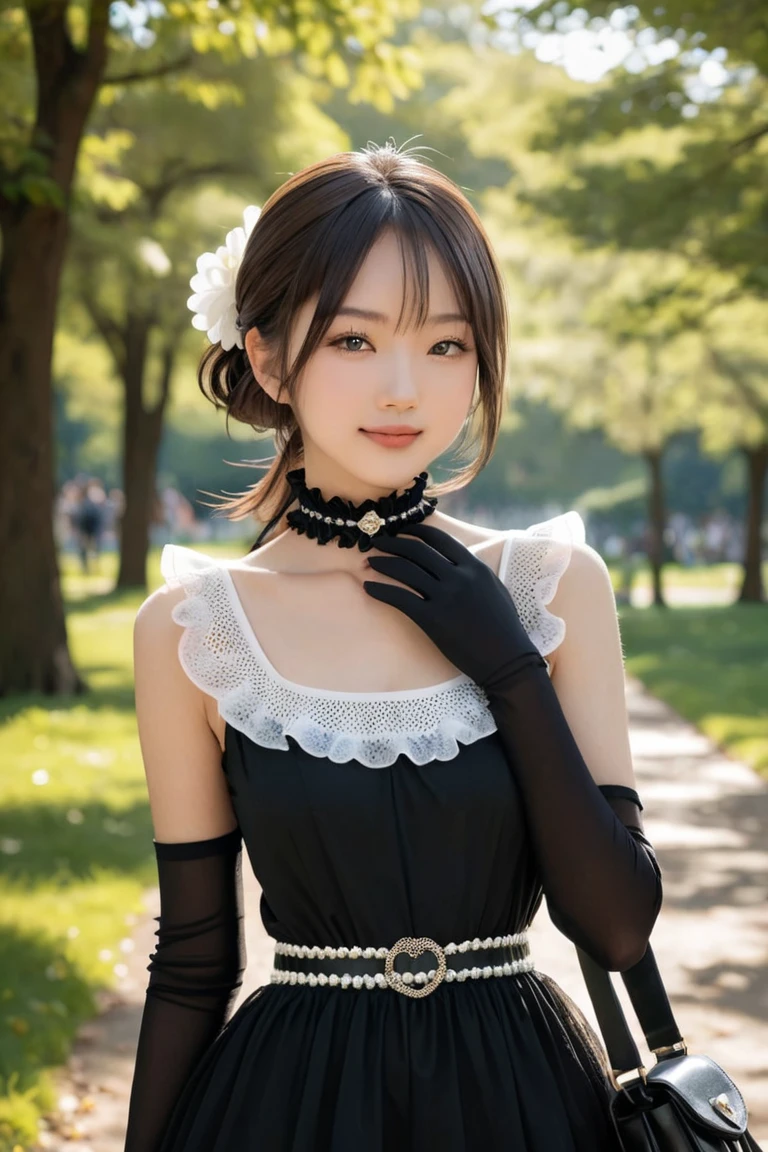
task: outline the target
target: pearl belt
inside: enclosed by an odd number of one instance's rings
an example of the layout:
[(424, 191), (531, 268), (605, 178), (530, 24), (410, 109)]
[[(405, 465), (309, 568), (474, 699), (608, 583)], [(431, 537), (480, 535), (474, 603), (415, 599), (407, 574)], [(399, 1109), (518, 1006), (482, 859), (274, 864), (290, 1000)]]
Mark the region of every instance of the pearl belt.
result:
[[(527, 933), (449, 943), (442, 947), (429, 937), (403, 937), (391, 947), (345, 947), (297, 945), (277, 941), (275, 948), (274, 968), (269, 982), (281, 984), (304, 984), (359, 989), (390, 988), (410, 997), (422, 997), (433, 992), (443, 979), (450, 981), (514, 975), (532, 970)], [(395, 971), (394, 962), (399, 954), (405, 954), (411, 961), (405, 971)], [(437, 960), (437, 967), (430, 967), (424, 953), (433, 953)], [(472, 966), (462, 966), (469, 960)]]

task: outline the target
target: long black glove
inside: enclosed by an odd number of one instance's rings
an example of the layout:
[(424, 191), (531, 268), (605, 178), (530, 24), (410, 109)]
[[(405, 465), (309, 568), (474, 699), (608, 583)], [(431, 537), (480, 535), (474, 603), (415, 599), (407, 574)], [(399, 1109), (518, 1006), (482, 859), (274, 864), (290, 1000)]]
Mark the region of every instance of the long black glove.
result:
[(636, 827), (628, 829), (598, 788), (579, 750), (548, 674), (546, 662), (526, 633), (508, 589), (490, 567), (442, 529), (421, 522), (392, 537), (377, 538), (375, 548), (390, 555), (369, 557), (370, 566), (407, 587), (367, 581), (362, 585), (370, 596), (398, 608), (419, 625), (451, 662), (484, 689), (508, 759), (520, 788), (550, 914), (559, 929), (608, 970), (624, 970), (638, 961), (644, 953), (662, 901), (661, 873), (637, 818), (626, 819)]
[(148, 967), (150, 973), (141, 1025), (130, 1100), (125, 1152), (154, 1152), (159, 1147), (171, 1113), (192, 1070), (222, 1028), (242, 978), (246, 959), (243, 929), (241, 862), (241, 832), (239, 828), (222, 836), (206, 840), (183, 843), (155, 843), (160, 891), (158, 942)]

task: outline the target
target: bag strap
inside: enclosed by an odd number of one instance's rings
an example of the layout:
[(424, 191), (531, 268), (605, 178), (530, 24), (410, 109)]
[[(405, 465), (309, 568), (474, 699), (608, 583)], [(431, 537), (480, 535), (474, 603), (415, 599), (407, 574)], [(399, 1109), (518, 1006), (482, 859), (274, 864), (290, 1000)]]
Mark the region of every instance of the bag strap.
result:
[[(643, 957), (637, 964), (620, 974), (650, 1050), (660, 1059), (686, 1051), (685, 1044), (675, 1019), (650, 943)], [(577, 956), (597, 1018), (614, 1075), (643, 1068), (642, 1060), (615, 990), (611, 974), (577, 946)]]
[(621, 974), (635, 1012), (643, 1030), (649, 1048), (652, 1052), (684, 1043), (683, 1038), (674, 1016), (668, 996), (650, 943), (642, 959), (635, 965)]
[(642, 1067), (643, 1062), (629, 1027), (609, 973), (577, 946), (577, 955), (588, 991), (592, 1002), (605, 1045), (611, 1068), (617, 1074)]

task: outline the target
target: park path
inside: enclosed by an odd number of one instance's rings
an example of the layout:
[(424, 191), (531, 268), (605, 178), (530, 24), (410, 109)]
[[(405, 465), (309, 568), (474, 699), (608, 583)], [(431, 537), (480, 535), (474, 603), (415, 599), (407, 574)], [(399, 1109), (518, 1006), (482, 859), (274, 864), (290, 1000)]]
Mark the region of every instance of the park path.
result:
[[(652, 941), (680, 1026), (692, 1051), (707, 1053), (725, 1068), (744, 1092), (750, 1111), (750, 1126), (756, 1139), (768, 1142), (768, 789), (750, 768), (722, 754), (710, 741), (631, 678), (626, 679), (633, 755), (639, 790), (646, 807), (646, 831), (657, 849), (664, 875), (665, 901)], [(83, 1028), (61, 1083), (63, 1109), (52, 1117), (39, 1147), (58, 1152), (122, 1152), (126, 1111), (146, 978), (146, 963), (154, 943), (157, 891), (147, 895), (147, 917), (136, 930), (127, 979), (104, 1004), (105, 1012)], [(556, 979), (596, 1024), (572, 945), (552, 927), (543, 904), (530, 933), (537, 967)], [(268, 980), (272, 949), (258, 916), (259, 888), (247, 868), (246, 888), (248, 968), (240, 999)], [(629, 1007), (623, 986), (616, 977), (620, 1000)]]

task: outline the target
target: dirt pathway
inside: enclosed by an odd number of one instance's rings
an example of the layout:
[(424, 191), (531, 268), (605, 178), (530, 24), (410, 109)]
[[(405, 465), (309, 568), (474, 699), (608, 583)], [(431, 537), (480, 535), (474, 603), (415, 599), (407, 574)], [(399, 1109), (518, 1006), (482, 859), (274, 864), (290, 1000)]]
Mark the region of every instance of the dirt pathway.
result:
[[(753, 1135), (768, 1145), (768, 789), (747, 766), (724, 756), (707, 738), (630, 679), (627, 685), (633, 754), (649, 837), (657, 848), (665, 879), (665, 902), (652, 942), (682, 1030), (692, 1051), (704, 1052), (723, 1065), (746, 1095)], [(61, 1083), (63, 1109), (53, 1117), (38, 1147), (57, 1152), (122, 1152), (125, 1117), (146, 978), (146, 963), (154, 942), (156, 893), (149, 893), (147, 918), (137, 931), (127, 979), (104, 1006), (106, 1011), (83, 1029)], [(596, 1023), (571, 944), (553, 928), (543, 907), (530, 933), (537, 967), (557, 980)], [(259, 887), (249, 873), (246, 885), (248, 970), (241, 998), (269, 979), (272, 949), (258, 917)], [(623, 1004), (629, 1006), (619, 978), (615, 978)]]

